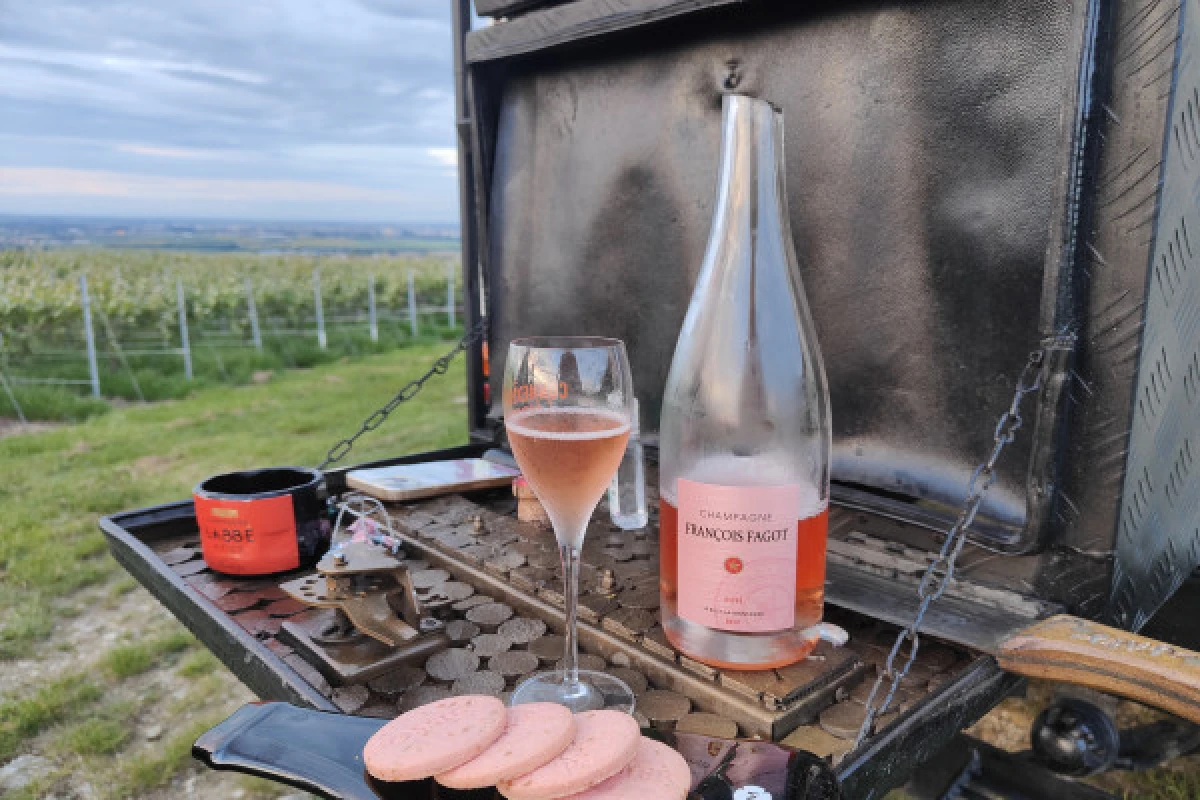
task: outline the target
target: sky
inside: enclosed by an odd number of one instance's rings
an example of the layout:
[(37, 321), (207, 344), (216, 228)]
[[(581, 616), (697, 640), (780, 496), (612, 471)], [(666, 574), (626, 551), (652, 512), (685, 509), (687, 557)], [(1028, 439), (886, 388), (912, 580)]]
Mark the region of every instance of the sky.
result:
[(450, 3), (446, 0), (0, 0), (0, 213), (27, 214), (424, 222), (455, 222), (458, 218)]

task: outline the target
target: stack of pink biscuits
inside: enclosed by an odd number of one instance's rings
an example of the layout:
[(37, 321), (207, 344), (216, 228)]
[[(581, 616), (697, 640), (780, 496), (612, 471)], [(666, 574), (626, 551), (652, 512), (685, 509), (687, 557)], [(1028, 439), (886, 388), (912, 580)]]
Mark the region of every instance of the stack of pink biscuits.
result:
[(642, 736), (633, 717), (616, 711), (595, 711), (573, 714), (564, 707), (549, 703), (536, 703), (507, 708), (498, 699), (487, 696), (459, 696), (432, 703), (409, 712), (388, 723), (371, 738), (364, 749), (364, 761), (370, 774), (383, 781), (410, 781), (431, 777), (448, 788), (469, 789), (493, 786), (509, 800), (643, 800), (647, 798), (682, 800), (689, 790), (691, 775), (684, 758), (667, 746)]

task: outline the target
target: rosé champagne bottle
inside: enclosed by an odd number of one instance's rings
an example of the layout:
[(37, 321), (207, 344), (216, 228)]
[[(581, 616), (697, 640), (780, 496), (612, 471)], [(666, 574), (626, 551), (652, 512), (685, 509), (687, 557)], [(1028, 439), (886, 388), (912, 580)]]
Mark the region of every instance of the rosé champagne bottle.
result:
[(661, 606), (665, 635), (678, 650), (706, 664), (733, 669), (766, 669), (794, 663), (815, 647), (823, 606), (831, 441), (829, 403), (825, 374), (794, 253), (783, 183), (782, 117), (766, 101), (730, 94), (724, 98), (718, 192), (708, 246), (676, 348), (665, 389), (660, 430)]

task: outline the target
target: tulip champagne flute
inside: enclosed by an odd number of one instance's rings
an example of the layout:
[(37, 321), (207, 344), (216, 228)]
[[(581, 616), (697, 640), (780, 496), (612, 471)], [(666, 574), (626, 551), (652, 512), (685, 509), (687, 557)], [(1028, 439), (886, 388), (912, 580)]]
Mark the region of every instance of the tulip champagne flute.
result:
[(608, 488), (624, 454), (631, 429), (634, 398), (631, 375), (624, 344), (620, 340), (590, 337), (540, 337), (513, 340), (508, 351), (503, 388), (505, 426), (514, 457), (552, 522), (562, 563), (566, 618), (565, 653), (560, 669), (531, 676), (515, 688), (510, 703), (553, 701), (578, 711), (608, 708), (633, 712), (634, 693), (622, 681), (606, 673), (579, 669), (576, 630), (581, 548), (591, 514)]

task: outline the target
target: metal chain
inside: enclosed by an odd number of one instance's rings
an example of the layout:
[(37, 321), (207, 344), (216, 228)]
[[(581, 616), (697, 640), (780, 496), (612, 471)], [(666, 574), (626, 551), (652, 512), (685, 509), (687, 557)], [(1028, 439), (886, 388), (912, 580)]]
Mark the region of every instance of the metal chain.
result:
[(348, 454), (361, 436), (380, 427), (398, 406), (414, 398), (422, 389), (427, 381), (435, 375), (441, 375), (447, 372), (451, 363), (459, 354), (483, 339), (487, 329), (487, 318), (481, 318), (473, 328), (462, 336), (454, 348), (440, 356), (423, 375), (411, 381), (399, 390), (387, 403), (366, 417), (357, 432), (333, 445), (316, 469), (323, 470), (328, 466), (341, 460)]
[[(878, 716), (889, 708), (899, 687), (915, 660), (919, 647), (918, 630), (930, 605), (944, 593), (952, 581), (957, 558), (962, 550), (983, 498), (995, 479), (995, 469), (1002, 452), (1013, 440), (1023, 421), (1020, 415), (1020, 405), (1026, 395), (1040, 390), (1042, 383), (1042, 367), (1048, 351), (1044, 348), (1031, 352), (1019, 378), (1010, 407), (999, 419), (994, 432), (994, 444), (989, 458), (975, 469), (968, 486), (968, 492), (959, 516), (949, 531), (937, 556), (924, 573), (917, 590), (920, 603), (913, 620), (899, 633), (866, 703), (866, 714), (855, 742), (855, 747), (859, 746), (871, 732)], [(897, 672), (896, 663), (906, 642), (910, 645), (902, 666)], [(888, 679), (890, 683), (882, 703), (876, 703), (880, 690)]]

